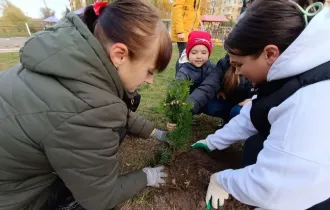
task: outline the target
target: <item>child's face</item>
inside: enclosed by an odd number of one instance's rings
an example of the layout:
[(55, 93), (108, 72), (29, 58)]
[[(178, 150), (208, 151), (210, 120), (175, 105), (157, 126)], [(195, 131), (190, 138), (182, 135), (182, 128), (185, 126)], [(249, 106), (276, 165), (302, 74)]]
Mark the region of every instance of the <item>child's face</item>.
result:
[(209, 57), (209, 52), (207, 47), (203, 45), (195, 45), (191, 50), (189, 54), (189, 62), (193, 64), (193, 65), (197, 67), (201, 67), (207, 61)]

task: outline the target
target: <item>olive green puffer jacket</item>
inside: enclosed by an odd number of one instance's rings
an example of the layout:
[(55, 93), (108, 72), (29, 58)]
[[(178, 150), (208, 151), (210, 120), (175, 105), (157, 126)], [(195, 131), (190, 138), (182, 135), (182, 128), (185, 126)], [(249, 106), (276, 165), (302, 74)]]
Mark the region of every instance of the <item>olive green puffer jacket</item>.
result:
[(146, 186), (147, 182), (146, 175), (141, 170), (123, 175), (119, 175), (118, 156), (119, 136), (118, 131), (127, 125), (130, 133), (145, 138), (149, 136), (153, 129), (153, 124), (132, 113), (128, 117), (128, 109), (122, 98), (132, 96), (124, 88), (118, 74), (101, 45), (77, 15), (71, 13), (54, 26), (31, 37), (20, 51), (20, 63), (0, 74), (0, 210), (39, 209), (50, 194), (49, 190), (50, 186), (59, 176), (72, 192), (75, 198), (84, 208), (92, 210), (104, 210), (112, 208), (121, 202), (133, 196)]

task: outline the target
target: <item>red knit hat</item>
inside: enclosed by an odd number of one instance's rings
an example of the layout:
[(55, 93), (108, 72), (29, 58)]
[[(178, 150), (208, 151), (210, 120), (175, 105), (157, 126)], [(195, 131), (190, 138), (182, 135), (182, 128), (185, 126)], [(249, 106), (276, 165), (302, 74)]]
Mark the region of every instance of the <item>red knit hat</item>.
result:
[(189, 59), (189, 54), (192, 48), (197, 45), (203, 45), (207, 47), (210, 55), (212, 51), (212, 45), (211, 36), (208, 32), (204, 31), (192, 31), (189, 35), (187, 44), (186, 49), (186, 54)]

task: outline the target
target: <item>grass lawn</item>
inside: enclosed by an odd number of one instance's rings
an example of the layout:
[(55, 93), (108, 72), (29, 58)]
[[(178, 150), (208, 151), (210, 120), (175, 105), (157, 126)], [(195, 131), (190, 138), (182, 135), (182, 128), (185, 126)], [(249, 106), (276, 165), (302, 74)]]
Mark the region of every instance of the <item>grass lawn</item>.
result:
[(0, 53), (0, 71), (4, 70), (18, 63), (19, 61), (18, 53)]

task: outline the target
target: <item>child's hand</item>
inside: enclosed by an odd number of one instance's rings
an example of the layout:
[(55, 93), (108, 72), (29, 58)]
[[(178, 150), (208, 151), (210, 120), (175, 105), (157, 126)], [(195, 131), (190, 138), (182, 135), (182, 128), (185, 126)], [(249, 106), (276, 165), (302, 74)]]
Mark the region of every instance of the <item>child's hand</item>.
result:
[(251, 99), (246, 99), (240, 103), (239, 102), (239, 106), (243, 106), (249, 102), (253, 100), (250, 98)]
[(178, 34), (178, 38), (180, 41), (184, 41), (185, 37), (185, 34), (184, 33), (180, 33)]
[(224, 99), (225, 100), (226, 98), (225, 94), (221, 91), (217, 94), (217, 98), (220, 99)]
[(167, 129), (170, 131), (172, 131), (174, 128), (175, 130), (176, 124), (167, 122)]

